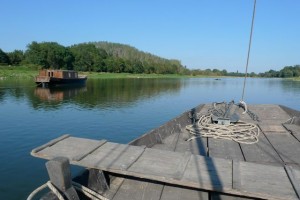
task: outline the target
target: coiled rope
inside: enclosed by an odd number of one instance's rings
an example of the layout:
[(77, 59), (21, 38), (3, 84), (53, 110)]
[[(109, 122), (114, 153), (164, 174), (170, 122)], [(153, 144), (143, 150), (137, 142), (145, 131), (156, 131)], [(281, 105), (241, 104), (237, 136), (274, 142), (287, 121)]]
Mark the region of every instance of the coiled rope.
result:
[[(109, 200), (109, 199), (86, 187), (78, 183), (74, 182), (72, 182), (72, 184), (77, 191), (81, 192), (88, 197), (93, 200)], [(48, 182), (42, 185), (36, 189), (28, 196), (27, 200), (32, 200), (34, 196), (40, 192), (41, 191), (48, 187), (58, 198), (60, 200), (65, 200), (65, 199), (62, 195), (49, 180)]]
[(58, 198), (60, 200), (65, 200), (63, 196), (60, 193), (53, 185), (49, 180), (48, 182), (42, 185), (36, 189), (28, 196), (27, 200), (32, 200), (35, 195), (44, 189), (48, 187)]
[(246, 144), (253, 144), (258, 142), (260, 140), (258, 139), (259, 133), (259, 129), (255, 124), (243, 122), (244, 121), (238, 121), (237, 123), (228, 125), (214, 124), (212, 121), (212, 115), (211, 114), (207, 115), (202, 115), (198, 121), (194, 124), (186, 126), (186, 128), (193, 136), (186, 141), (190, 141), (199, 137), (204, 137), (220, 139), (224, 139), (236, 141), (236, 142)]

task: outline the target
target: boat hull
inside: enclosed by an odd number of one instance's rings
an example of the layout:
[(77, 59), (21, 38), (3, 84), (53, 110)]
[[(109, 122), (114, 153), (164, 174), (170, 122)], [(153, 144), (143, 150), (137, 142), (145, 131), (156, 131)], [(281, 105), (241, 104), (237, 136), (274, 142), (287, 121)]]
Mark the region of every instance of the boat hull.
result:
[(86, 83), (87, 77), (77, 78), (69, 78), (67, 79), (63, 78), (59, 78), (51, 77), (50, 76), (49, 81), (36, 81), (37, 86), (43, 87), (60, 86), (72, 86), (77, 85), (75, 86), (81, 85), (85, 85)]

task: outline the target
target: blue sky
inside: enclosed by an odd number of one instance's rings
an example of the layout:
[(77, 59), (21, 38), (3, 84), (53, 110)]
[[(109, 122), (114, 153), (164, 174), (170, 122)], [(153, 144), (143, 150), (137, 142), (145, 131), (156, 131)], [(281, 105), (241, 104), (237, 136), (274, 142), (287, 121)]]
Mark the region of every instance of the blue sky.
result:
[[(253, 5), (254, 0), (153, 0), (149, 1), (141, 0), (88, 0), (84, 1), (70, 0), (53, 0), (49, 1), (33, 0), (20, 1), (14, 0), (0, 0), (0, 15), (1, 19), (0, 32), (0, 48), (7, 53), (16, 49), (26, 50), (26, 46), (33, 41), (54, 41), (65, 46), (84, 42), (97, 41), (107, 41), (131, 45), (143, 51), (167, 58), (178, 59), (190, 69), (200, 69), (213, 68), (244, 72), (249, 38)], [(257, 6), (251, 54), (249, 66), (249, 71), (262, 72), (272, 69), (278, 70), (287, 65), (293, 65), (300, 64), (300, 0), (257, 0)]]

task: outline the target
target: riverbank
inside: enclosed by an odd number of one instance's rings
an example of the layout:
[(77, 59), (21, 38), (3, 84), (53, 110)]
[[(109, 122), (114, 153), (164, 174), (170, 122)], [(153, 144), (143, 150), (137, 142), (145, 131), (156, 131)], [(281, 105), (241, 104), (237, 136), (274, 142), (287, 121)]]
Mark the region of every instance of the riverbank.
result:
[(13, 78), (22, 79), (29, 79), (35, 77), (38, 73), (38, 68), (34, 66), (0, 66), (0, 79), (9, 79)]
[[(181, 78), (202, 77), (210, 77), (208, 76), (193, 76), (174, 74), (142, 74), (120, 73), (115, 73), (93, 72), (79, 72), (79, 74), (87, 75), (89, 79), (101, 79), (122, 78)], [(9, 79), (13, 78), (22, 79), (29, 79), (33, 78), (37, 75), (39, 70), (38, 67), (32, 66), (0, 66), (0, 79)]]
[(300, 77), (296, 77), (298, 78), (292, 78), (293, 81), (300, 81)]
[[(207, 77), (219, 79), (224, 78), (224, 76), (218, 76), (198, 75), (194, 76), (190, 75), (170, 74), (142, 74), (120, 73), (115, 73), (95, 72), (79, 72), (79, 74), (87, 75), (89, 79), (103, 79), (124, 78), (209, 78)], [(38, 75), (39, 68), (37, 66), (33, 66), (29, 65), (30, 66), (0, 66), (0, 80), (3, 79), (31, 79)], [(298, 78), (286, 78), (295, 81), (300, 81), (300, 77), (296, 77)], [(225, 77), (229, 78), (233, 78), (235, 77), (225, 76)]]

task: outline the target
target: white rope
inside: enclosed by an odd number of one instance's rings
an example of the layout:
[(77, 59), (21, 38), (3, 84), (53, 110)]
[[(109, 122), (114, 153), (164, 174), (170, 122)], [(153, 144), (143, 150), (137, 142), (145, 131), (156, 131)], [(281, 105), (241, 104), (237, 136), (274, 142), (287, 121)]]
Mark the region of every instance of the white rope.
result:
[(248, 144), (253, 144), (258, 142), (260, 140), (258, 139), (259, 133), (259, 128), (254, 124), (240, 121), (234, 124), (224, 125), (218, 124), (214, 124), (211, 119), (212, 115), (202, 115), (196, 124), (186, 126), (186, 128), (193, 136), (186, 141), (188, 141), (192, 140), (198, 137), (207, 137), (220, 139), (224, 139), (233, 140), (239, 143)]
[(242, 107), (243, 105), (244, 110), (245, 110), (242, 114), (248, 113), (246, 112), (248, 111), (246, 102), (241, 100), (240, 102), (239, 102)]
[(53, 193), (57, 196), (59, 200), (66, 200), (64, 198), (60, 193), (53, 185), (49, 180), (46, 184), (47, 184), (47, 185)]
[[(81, 192), (93, 200), (109, 200), (109, 199), (86, 187), (78, 183), (74, 182), (72, 182), (72, 184), (76, 190), (80, 191)], [(48, 182), (42, 185), (36, 189), (28, 196), (27, 200), (32, 200), (35, 195), (44, 189), (48, 187), (58, 198), (60, 200), (65, 200), (63, 196), (60, 193), (50, 181), (48, 181)]]
[(27, 200), (32, 200), (35, 195), (39, 192), (46, 188), (47, 188), (47, 183), (44, 184), (37, 188), (28, 196)]
[(106, 198), (98, 193), (78, 183), (74, 182), (72, 182), (72, 184), (76, 190), (77, 190), (83, 193), (87, 196), (92, 199), (99, 200), (99, 199), (102, 200), (108, 200), (110, 199)]
[(61, 194), (59, 192), (52, 184), (49, 180), (48, 182), (42, 185), (36, 189), (28, 196), (27, 200), (32, 200), (35, 195), (44, 189), (48, 187), (58, 198), (60, 200), (65, 200)]

